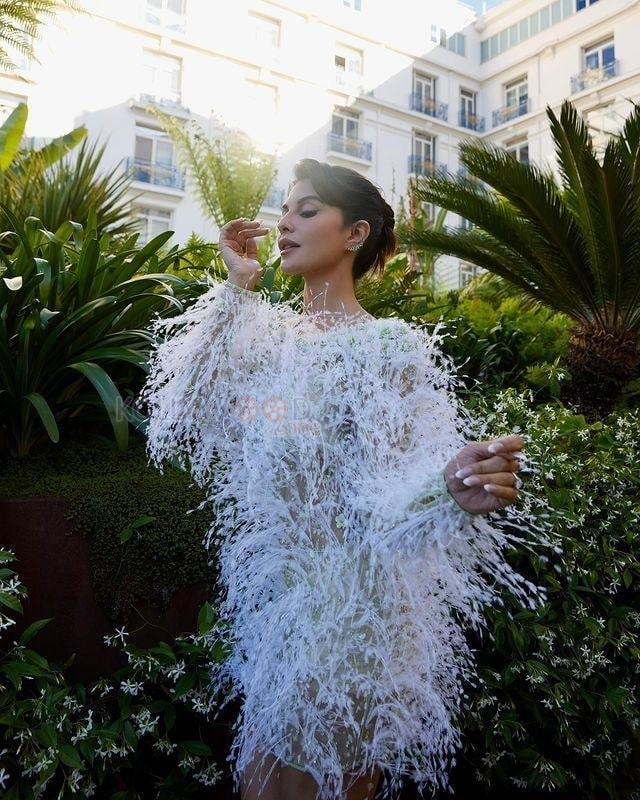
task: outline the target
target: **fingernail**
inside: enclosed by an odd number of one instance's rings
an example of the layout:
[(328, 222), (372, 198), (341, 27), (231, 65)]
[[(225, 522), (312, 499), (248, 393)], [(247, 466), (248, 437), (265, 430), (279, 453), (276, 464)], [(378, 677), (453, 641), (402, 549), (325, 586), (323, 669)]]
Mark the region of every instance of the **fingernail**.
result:
[(455, 478), (461, 479), (465, 478), (473, 473), (473, 469), (468, 466), (460, 469), (455, 473)]
[(485, 484), (484, 486), (484, 490), (490, 493), (494, 491), (494, 485), (490, 484)]
[(513, 458), (518, 459), (518, 458), (522, 458), (524, 457), (524, 453), (520, 451), (516, 451), (511, 454)]
[(488, 451), (492, 453), (497, 453), (502, 451), (505, 449), (503, 444), (498, 442), (492, 444), (488, 446)]
[(473, 486), (477, 485), (481, 483), (481, 479), (479, 477), (475, 476), (470, 476), (472, 477), (468, 477), (464, 478), (463, 483), (467, 486)]

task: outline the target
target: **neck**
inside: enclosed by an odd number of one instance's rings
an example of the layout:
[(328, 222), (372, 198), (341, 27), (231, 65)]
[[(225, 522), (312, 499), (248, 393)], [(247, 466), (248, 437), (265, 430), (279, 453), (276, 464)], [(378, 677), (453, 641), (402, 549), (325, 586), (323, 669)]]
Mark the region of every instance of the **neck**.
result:
[(323, 272), (317, 275), (304, 275), (305, 284), (303, 296), (304, 314), (312, 314), (324, 312), (334, 313), (339, 312), (349, 315), (361, 312), (362, 308), (355, 295), (354, 286), (351, 277), (351, 263), (338, 265), (332, 270)]

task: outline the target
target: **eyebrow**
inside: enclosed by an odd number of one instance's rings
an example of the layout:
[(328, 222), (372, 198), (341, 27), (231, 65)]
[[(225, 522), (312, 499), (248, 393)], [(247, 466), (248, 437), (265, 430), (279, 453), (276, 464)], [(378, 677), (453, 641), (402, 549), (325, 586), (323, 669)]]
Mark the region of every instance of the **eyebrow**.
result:
[[(313, 199), (318, 201), (322, 202), (320, 198), (316, 195), (306, 195), (297, 201), (296, 207), (300, 207), (305, 201)], [(282, 207), (282, 212), (285, 213), (290, 209), (286, 203)]]

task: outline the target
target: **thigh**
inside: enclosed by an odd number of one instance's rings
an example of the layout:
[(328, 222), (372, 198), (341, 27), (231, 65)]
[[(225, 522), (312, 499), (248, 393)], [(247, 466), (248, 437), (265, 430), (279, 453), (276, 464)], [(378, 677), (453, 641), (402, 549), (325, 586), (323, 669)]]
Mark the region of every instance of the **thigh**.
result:
[(274, 756), (270, 754), (257, 753), (242, 773), (240, 782), (241, 794), (241, 800), (280, 800), (280, 764)]
[(281, 789), (280, 800), (316, 800), (318, 788), (318, 785), (313, 777), (309, 773), (299, 769), (281, 764), (280, 767), (280, 787)]
[(346, 773), (343, 782), (343, 790), (346, 800), (373, 800), (381, 775), (381, 770), (376, 766), (372, 771), (360, 776), (354, 780), (353, 774)]

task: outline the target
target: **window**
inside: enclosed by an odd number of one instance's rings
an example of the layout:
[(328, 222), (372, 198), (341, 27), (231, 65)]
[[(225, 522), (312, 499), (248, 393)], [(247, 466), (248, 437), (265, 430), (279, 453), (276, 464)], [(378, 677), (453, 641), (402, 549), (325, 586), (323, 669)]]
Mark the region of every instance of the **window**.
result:
[(583, 112), (583, 117), (588, 127), (589, 134), (591, 135), (596, 152), (601, 153), (603, 152), (611, 137), (619, 131), (620, 125), (620, 118), (615, 110), (613, 102), (594, 107)]
[(249, 32), (249, 36), (251, 43), (261, 48), (279, 48), (281, 41), (281, 25), (280, 21), (257, 13), (249, 12), (249, 19), (250, 25)]
[(363, 60), (363, 55), (361, 51), (337, 44), (334, 56), (335, 80), (337, 85), (358, 93), (362, 88)]
[(171, 210), (148, 207), (134, 207), (134, 214), (137, 229), (140, 235), (138, 242), (139, 246), (145, 244), (156, 236), (171, 229), (172, 219), (172, 214)]
[(436, 44), (440, 44), (443, 37), (446, 41), (446, 30), (438, 28), (438, 26), (434, 24), (430, 24), (430, 41)]
[(155, 25), (175, 32), (184, 33), (186, 29), (186, 0), (145, 0), (144, 4), (145, 20), (148, 24)]
[(359, 126), (360, 120), (359, 115), (346, 108), (337, 108), (332, 114), (331, 129), (328, 138), (328, 146), (330, 150), (359, 158), (371, 162), (372, 150), (371, 142), (364, 141), (359, 138)]
[(148, 51), (145, 51), (143, 66), (143, 77), (144, 93), (149, 95), (153, 98), (165, 103), (179, 105), (181, 100), (181, 82), (182, 64), (180, 59)]
[(465, 262), (461, 262), (459, 265), (459, 287), (463, 288), (469, 284), (474, 278), (482, 272), (482, 269), (476, 265)]
[(527, 77), (505, 84), (505, 104), (507, 113), (513, 112), (513, 116), (517, 116), (526, 113), (528, 108), (528, 82)]
[(510, 156), (521, 163), (529, 163), (529, 145), (526, 137), (521, 137), (505, 143), (505, 148)]
[(435, 137), (426, 134), (415, 132), (413, 136), (412, 151), (412, 155), (410, 167), (410, 172), (420, 175), (431, 175), (435, 170)]
[(346, 109), (337, 109), (332, 116), (332, 121), (331, 132), (333, 136), (345, 139), (357, 140), (359, 129), (359, 115)]
[(464, 35), (460, 33), (456, 33), (447, 39), (447, 47), (450, 51), (454, 52), (459, 55), (465, 56), (466, 43), (466, 39)]
[(351, 9), (355, 11), (362, 11), (362, 0), (341, 0), (343, 7)]
[(615, 63), (615, 49), (613, 37), (606, 40), (586, 48), (583, 50), (584, 70), (602, 70), (605, 74), (610, 71), (613, 75), (613, 67)]
[(438, 106), (436, 102), (436, 77), (414, 72), (413, 77), (413, 87), (411, 109), (417, 111), (434, 116), (438, 116)]
[(579, 11), (597, 2), (597, 0), (576, 0), (576, 11)]
[(336, 49), (334, 57), (334, 64), (337, 74), (343, 73), (360, 76), (362, 75), (362, 52), (358, 50), (338, 45)]
[(174, 150), (171, 140), (164, 131), (159, 130), (140, 125), (136, 125), (134, 160), (134, 180), (155, 185), (179, 189), (184, 189), (184, 180), (182, 174), (175, 164), (174, 159)]

